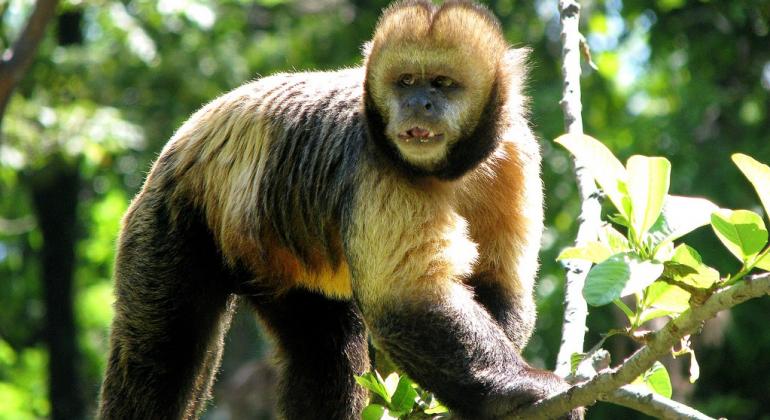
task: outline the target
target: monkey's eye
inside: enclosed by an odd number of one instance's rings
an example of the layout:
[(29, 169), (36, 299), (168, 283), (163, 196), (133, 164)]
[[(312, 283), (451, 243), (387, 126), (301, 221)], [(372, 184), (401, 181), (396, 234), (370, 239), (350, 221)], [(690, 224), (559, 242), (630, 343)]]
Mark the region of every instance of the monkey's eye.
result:
[(448, 77), (444, 76), (438, 76), (433, 79), (431, 83), (434, 87), (439, 88), (446, 88), (454, 86), (456, 84), (455, 81)]
[(399, 77), (398, 83), (402, 86), (411, 86), (415, 83), (415, 79), (414, 75), (410, 74), (403, 74)]

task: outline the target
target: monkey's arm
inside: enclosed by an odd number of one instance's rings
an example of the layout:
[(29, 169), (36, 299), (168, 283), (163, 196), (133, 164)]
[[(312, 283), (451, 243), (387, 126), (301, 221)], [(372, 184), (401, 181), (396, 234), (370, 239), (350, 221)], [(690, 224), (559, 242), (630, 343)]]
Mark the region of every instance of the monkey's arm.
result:
[(565, 387), (554, 374), (530, 368), (518, 354), (499, 327), (467, 291), (458, 286), (449, 294), (441, 297), (415, 296), (408, 302), (399, 304), (397, 302), (363, 305), (376, 343), (408, 374), (428, 389), (436, 393), (439, 399), (464, 418), (499, 418)]
[(468, 418), (499, 418), (566, 386), (564, 382), (551, 373), (530, 368), (520, 356), (501, 328), (457, 279), (470, 269), (474, 246), (465, 235), (464, 220), (455, 214), (439, 190), (417, 191), (402, 183), (389, 185), (387, 177), (364, 186), (369, 193), (356, 203), (355, 222), (347, 241), (348, 254), (352, 269), (354, 294), (377, 345), (389, 355), (394, 362), (419, 383), (436, 394), (445, 403), (457, 413)]
[(474, 288), (475, 299), (482, 304), (520, 352), (524, 348), (534, 328), (536, 310), (533, 295), (534, 284), (538, 267), (538, 254), (543, 226), (542, 182), (539, 173), (540, 160), (536, 142), (527, 128), (512, 130), (512, 136), (519, 141), (505, 141), (502, 146), (481, 168), (466, 179), (458, 195), (458, 211), (469, 222), (469, 234), (473, 242), (478, 244), (479, 255), (474, 265), (474, 273), (465, 281)]

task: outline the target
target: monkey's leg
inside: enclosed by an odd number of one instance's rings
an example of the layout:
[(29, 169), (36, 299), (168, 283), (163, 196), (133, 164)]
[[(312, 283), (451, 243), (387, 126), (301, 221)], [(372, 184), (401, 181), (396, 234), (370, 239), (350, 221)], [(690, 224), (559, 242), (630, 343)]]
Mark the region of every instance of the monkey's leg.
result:
[(296, 289), (274, 299), (253, 298), (252, 302), (271, 333), (276, 339), (282, 366), (279, 401), (280, 412), (288, 420), (313, 418), (320, 419), (358, 419), (366, 398), (366, 391), (355, 383), (354, 375), (361, 375), (369, 369), (368, 346), (365, 327), (358, 309), (352, 301), (331, 300), (317, 293)]
[(163, 203), (144, 194), (134, 204), (125, 220), (116, 261), (116, 314), (111, 331), (111, 348), (105, 380), (102, 387), (99, 417), (103, 419), (170, 419), (195, 418), (208, 397), (213, 376), (219, 365), (223, 336), (229, 324), (235, 298), (225, 286), (227, 279), (213, 242), (204, 226), (195, 221), (193, 210), (182, 212), (188, 220), (172, 221)]

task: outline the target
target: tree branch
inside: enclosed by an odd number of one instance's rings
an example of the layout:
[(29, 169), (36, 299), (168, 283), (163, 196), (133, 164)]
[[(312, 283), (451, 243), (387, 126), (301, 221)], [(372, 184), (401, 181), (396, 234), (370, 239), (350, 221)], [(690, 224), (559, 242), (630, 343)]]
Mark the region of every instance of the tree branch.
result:
[(16, 41), (11, 48), (4, 50), (0, 59), (0, 121), (1, 121), (13, 90), (22, 79), (26, 71), (33, 62), (37, 48), (41, 42), (47, 26), (54, 16), (59, 0), (38, 0), (24, 28)]
[(653, 417), (657, 418), (675, 420), (716, 420), (690, 407), (640, 387), (624, 386), (607, 395), (598, 397), (601, 400), (628, 407)]
[(750, 277), (735, 285), (716, 292), (700, 306), (689, 309), (676, 318), (670, 321), (660, 330), (651, 334), (648, 344), (638, 350), (619, 367), (603, 371), (589, 381), (574, 386), (567, 390), (540, 401), (517, 414), (519, 418), (526, 419), (553, 418), (567, 412), (572, 408), (593, 404), (599, 396), (608, 394), (632, 381), (652, 366), (654, 362), (671, 351), (672, 347), (679, 343), (680, 339), (697, 331), (705, 320), (712, 318), (719, 312), (751, 299), (770, 293), (770, 273), (764, 273)]
[[(566, 132), (579, 135), (583, 133), (580, 82), (581, 69), (580, 64), (580, 47), (579, 16), (580, 6), (577, 0), (559, 0), (559, 6), (561, 25), (562, 55), (562, 71), (564, 79), (563, 95), (560, 103), (564, 114)], [(591, 266), (590, 262), (579, 260), (570, 260), (565, 263), (566, 275), (564, 319), (562, 329), (562, 337), (555, 372), (565, 378), (570, 372), (570, 361), (572, 354), (583, 352), (587, 308), (582, 292), (587, 273)], [(575, 246), (581, 246), (590, 241), (596, 239), (601, 222), (600, 217), (601, 205), (595, 182), (582, 163), (576, 160), (575, 169), (578, 188), (582, 204)]]

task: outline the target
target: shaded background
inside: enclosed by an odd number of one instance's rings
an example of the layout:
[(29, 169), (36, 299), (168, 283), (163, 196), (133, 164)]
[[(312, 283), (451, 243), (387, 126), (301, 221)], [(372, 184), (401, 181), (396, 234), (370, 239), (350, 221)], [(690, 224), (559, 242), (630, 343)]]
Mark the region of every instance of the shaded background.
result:
[[(359, 64), (359, 46), (369, 37), (384, 1), (334, 0), (210, 0), (66, 0), (60, 6), (32, 65), (16, 92), (3, 119), (0, 141), (0, 419), (92, 418), (107, 351), (108, 326), (112, 316), (111, 273), (115, 240), (120, 218), (162, 145), (191, 112), (220, 94), (258, 76), (286, 70), (328, 69)], [(673, 162), (672, 193), (705, 196), (722, 206), (762, 211), (750, 187), (730, 161), (729, 154), (740, 151), (770, 163), (770, 0), (614, 0), (583, 2), (583, 28), (599, 68), (582, 76), (585, 131), (604, 141), (623, 161), (632, 154), (664, 155)], [(543, 267), (537, 293), (540, 310), (537, 332), (526, 351), (535, 365), (553, 368), (560, 330), (563, 272), (553, 258), (575, 235), (578, 204), (569, 156), (549, 142), (562, 132), (557, 0), (486, 2), (500, 18), (511, 44), (532, 46), (532, 120), (543, 142), (548, 224), (541, 255)], [(749, 302), (707, 324), (694, 344), (701, 366), (701, 379), (693, 386), (687, 380), (687, 360), (667, 360), (674, 384), (674, 397), (711, 415), (740, 419), (770, 418), (770, 297)], [(270, 418), (273, 375), (269, 362), (270, 347), (250, 315), (241, 311), (231, 331), (208, 419)], [(0, 0), (0, 50), (5, 50), (19, 32), (34, 3), (30, 0)], [(738, 264), (704, 227), (686, 238), (719, 271), (737, 270)], [(599, 332), (620, 324), (624, 318), (612, 308), (590, 308), (588, 346), (596, 342)], [(642, 418), (640, 414), (603, 403), (589, 410), (589, 418)], [(632, 343), (614, 337), (607, 343), (616, 364), (633, 350)]]

